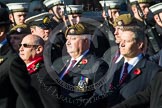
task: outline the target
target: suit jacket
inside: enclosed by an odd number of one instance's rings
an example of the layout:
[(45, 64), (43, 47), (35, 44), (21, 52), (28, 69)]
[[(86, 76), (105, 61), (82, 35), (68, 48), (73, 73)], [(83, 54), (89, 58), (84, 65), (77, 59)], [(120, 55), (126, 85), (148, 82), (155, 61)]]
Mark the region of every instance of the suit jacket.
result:
[[(119, 79), (121, 70), (124, 60), (122, 60), (113, 67), (113, 69), (111, 68), (110, 67), (109, 74), (114, 75), (112, 76), (113, 77), (109, 76), (109, 79), (106, 84), (102, 87), (101, 91), (104, 92), (106, 92), (108, 95), (105, 100), (107, 101), (108, 107), (115, 105), (126, 99), (127, 99), (132, 96), (136, 93), (145, 89), (150, 83), (152, 79), (155, 75), (155, 74), (161, 70), (161, 68), (156, 64), (147, 60), (147, 59), (144, 58), (140, 60), (131, 71), (126, 79), (126, 81), (122, 84), (120, 86), (119, 81)], [(111, 83), (114, 87), (115, 88), (111, 90), (109, 87)], [(151, 68), (154, 67), (154, 69)]]
[(34, 89), (33, 90), (30, 84), (30, 77), (26, 69), (26, 65), (25, 64), (20, 58), (11, 48), (8, 43), (0, 48), (0, 108), (24, 108), (22, 107), (29, 108), (34, 108), (41, 107), (41, 102), (39, 97)]
[(162, 48), (158, 53), (149, 57), (150, 60), (160, 65), (161, 67), (162, 65)]
[(119, 47), (120, 46), (116, 45), (112, 47), (105, 51), (105, 52), (103, 56), (103, 60), (107, 62), (106, 63), (110, 64), (108, 65), (110, 66), (114, 64), (116, 62), (113, 60), (117, 51), (118, 49), (119, 51)]
[(151, 106), (148, 108), (161, 108), (162, 106), (162, 84), (161, 86), (162, 78), (162, 71), (160, 71), (160, 72), (156, 74), (156, 75), (151, 82), (150, 86), (149, 84), (148, 87), (143, 91), (138, 93), (134, 96), (133, 96), (130, 98), (124, 101), (120, 104), (117, 105), (111, 108), (136, 108), (134, 107), (138, 108), (144, 105), (150, 104), (149, 105)]
[[(91, 91), (86, 91), (86, 87), (96, 83), (97, 82), (104, 76), (108, 69), (108, 65), (104, 61), (100, 59), (95, 57), (94, 55), (89, 52), (89, 53), (84, 56), (72, 69), (65, 77), (63, 80), (67, 83), (72, 85), (77, 91), (80, 86), (79, 83), (80, 82), (84, 80), (85, 82), (84, 84), (86, 85), (85, 88), (78, 90), (84, 90), (79, 92), (75, 91), (72, 91), (65, 89), (61, 87), (60, 94), (74, 101), (69, 106), (69, 103), (67, 102), (63, 102), (64, 107), (83, 107), (83, 105), (85, 101), (83, 103), (83, 99), (85, 100), (89, 98), (93, 93), (94, 89), (93, 86), (91, 89), (93, 90), (88, 89)], [(53, 65), (54, 70), (59, 74), (57, 75), (61, 74), (64, 69), (65, 66), (66, 68), (69, 64), (71, 57), (67, 56), (60, 59), (53, 64)], [(81, 98), (81, 99), (77, 104), (76, 100)], [(84, 78), (83, 80), (81, 79)], [(87, 62), (84, 62), (85, 61)]]

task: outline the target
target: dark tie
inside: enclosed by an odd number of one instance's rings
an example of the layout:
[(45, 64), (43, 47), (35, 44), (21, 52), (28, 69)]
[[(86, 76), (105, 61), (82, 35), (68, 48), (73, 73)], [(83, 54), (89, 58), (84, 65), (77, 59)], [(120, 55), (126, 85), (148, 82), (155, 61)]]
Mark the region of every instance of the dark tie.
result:
[(70, 66), (67, 67), (67, 68), (61, 76), (60, 79), (63, 79), (64, 76), (69, 73), (71, 69), (72, 69), (74, 65), (77, 61), (78, 60), (72, 60)]
[(124, 63), (123, 69), (124, 68), (122, 76), (120, 80), (119, 79), (119, 84), (122, 84), (125, 80), (128, 75), (128, 68), (129, 64), (127, 63), (128, 62)]

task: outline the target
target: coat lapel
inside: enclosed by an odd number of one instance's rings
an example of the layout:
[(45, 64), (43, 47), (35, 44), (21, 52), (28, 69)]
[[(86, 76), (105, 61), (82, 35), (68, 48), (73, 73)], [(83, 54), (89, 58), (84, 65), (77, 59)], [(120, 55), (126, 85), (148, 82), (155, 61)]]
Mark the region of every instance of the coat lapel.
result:
[(76, 73), (81, 74), (82, 70), (83, 70), (89, 67), (91, 63), (90, 62), (91, 60), (90, 59), (91, 55), (89, 53), (87, 54), (81, 58), (81, 60), (76, 64), (72, 70), (72, 73)]
[[(146, 59), (144, 58), (142, 58), (135, 66), (134, 68), (133, 66), (133, 68), (129, 74), (126, 80), (121, 86), (121, 88), (136, 78), (142, 73), (142, 69), (143, 69), (146, 63)], [(139, 72), (137, 74), (137, 71), (141, 71)]]
[[(130, 74), (130, 80), (132, 80), (139, 76), (141, 74), (142, 70), (143, 66), (144, 67), (146, 63), (146, 58), (145, 60), (144, 58), (140, 60), (131, 71)], [(138, 71), (140, 72), (137, 72)]]

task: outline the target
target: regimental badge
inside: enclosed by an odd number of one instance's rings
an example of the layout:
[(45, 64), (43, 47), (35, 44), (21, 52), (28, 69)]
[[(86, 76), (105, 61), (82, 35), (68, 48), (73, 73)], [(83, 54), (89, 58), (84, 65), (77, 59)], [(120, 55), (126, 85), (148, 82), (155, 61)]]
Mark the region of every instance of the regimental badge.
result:
[(123, 21), (121, 20), (117, 22), (118, 27), (119, 26), (122, 26), (123, 25)]
[(69, 33), (70, 32), (72, 34), (76, 33), (75, 32), (75, 30), (74, 29), (70, 29)]
[(86, 78), (83, 76), (82, 75), (79, 81), (77, 87), (76, 85), (76, 89), (80, 92), (86, 92), (88, 83), (88, 78)]
[(4, 58), (0, 58), (0, 64), (2, 64), (4, 60)]

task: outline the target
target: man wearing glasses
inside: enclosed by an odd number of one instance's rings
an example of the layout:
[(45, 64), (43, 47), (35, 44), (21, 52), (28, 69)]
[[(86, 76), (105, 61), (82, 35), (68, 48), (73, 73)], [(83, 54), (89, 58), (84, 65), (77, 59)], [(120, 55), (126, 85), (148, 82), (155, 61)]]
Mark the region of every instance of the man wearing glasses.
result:
[(0, 92), (0, 108), (43, 108), (39, 97), (35, 91), (30, 85), (30, 76), (29, 76), (25, 66), (25, 64), (17, 54), (17, 53), (13, 51), (12, 47), (10, 45), (9, 40), (7, 37), (7, 33), (9, 29), (10, 23), (8, 11), (8, 9), (6, 5), (0, 2)]
[[(59, 108), (59, 104), (55, 96), (51, 95), (46, 89), (50, 88), (47, 85), (48, 81), (46, 80), (50, 77), (49, 76), (45, 68), (44, 63), (43, 56), (44, 44), (44, 40), (40, 37), (36, 35), (29, 34), (24, 37), (20, 45), (19, 52), (19, 54), (22, 59), (25, 63), (28, 71), (31, 76), (31, 84), (36, 90), (39, 94), (43, 103), (44, 108), (53, 108), (51, 107)], [(55, 85), (55, 83), (52, 79), (52, 83), (51, 81), (49, 82)], [(52, 87), (54, 88), (52, 89), (57, 90), (57, 87), (55, 86)]]

